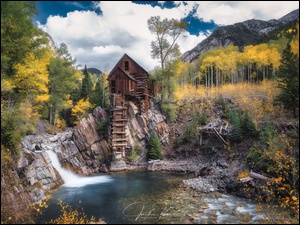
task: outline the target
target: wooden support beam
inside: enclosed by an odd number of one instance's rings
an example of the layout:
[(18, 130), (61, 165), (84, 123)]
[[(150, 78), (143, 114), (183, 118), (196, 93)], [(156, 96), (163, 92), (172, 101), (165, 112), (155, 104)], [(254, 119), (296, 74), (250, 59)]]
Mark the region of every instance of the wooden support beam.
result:
[(112, 142), (124, 141), (127, 142), (127, 139), (125, 138), (120, 138), (118, 139), (112, 139)]
[(128, 144), (126, 143), (119, 143), (117, 144), (112, 144), (112, 147), (117, 147), (126, 146)]
[(223, 143), (223, 144), (228, 145), (228, 144), (223, 138), (217, 131), (214, 127), (213, 130), (215, 134)]

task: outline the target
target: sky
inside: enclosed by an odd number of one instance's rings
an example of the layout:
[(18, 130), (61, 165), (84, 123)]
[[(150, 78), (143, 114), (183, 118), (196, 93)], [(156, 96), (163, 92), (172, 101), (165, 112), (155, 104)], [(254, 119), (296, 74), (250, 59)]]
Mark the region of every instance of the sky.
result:
[(147, 20), (152, 16), (160, 16), (162, 20), (163, 18), (182, 20), (188, 22), (188, 30), (177, 41), (182, 54), (192, 49), (199, 43), (211, 34), (216, 27), (223, 26), (245, 21), (251, 19), (267, 20), (280, 18), (292, 11), (299, 8), (299, 1), (36, 1), (38, 14), (33, 19), (34, 24), (49, 34), (55, 42), (56, 47), (59, 47), (60, 43), (65, 43), (68, 47), (69, 52), (77, 61), (76, 65), (80, 68), (84, 68), (85, 64), (88, 68), (96, 68), (104, 72), (109, 72), (123, 55), (125, 53), (142, 66), (145, 70), (150, 71), (160, 65), (159, 60), (151, 58), (151, 41), (156, 41), (155, 36), (151, 34), (147, 26)]

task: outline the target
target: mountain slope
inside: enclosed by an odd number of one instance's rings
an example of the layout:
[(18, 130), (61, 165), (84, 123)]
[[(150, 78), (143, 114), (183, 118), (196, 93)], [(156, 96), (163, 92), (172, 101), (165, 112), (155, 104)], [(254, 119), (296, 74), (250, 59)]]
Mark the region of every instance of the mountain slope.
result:
[(211, 35), (201, 42), (193, 49), (184, 53), (182, 57), (182, 61), (187, 62), (192, 62), (198, 58), (202, 54), (216, 47), (232, 45), (238, 46), (240, 50), (243, 49), (243, 46), (256, 44), (264, 37), (270, 32), (274, 30), (282, 27), (290, 22), (295, 22), (299, 17), (299, 8), (293, 11), (277, 20), (273, 19), (268, 21), (257, 20), (253, 19), (231, 25), (226, 26), (222, 26), (215, 29)]

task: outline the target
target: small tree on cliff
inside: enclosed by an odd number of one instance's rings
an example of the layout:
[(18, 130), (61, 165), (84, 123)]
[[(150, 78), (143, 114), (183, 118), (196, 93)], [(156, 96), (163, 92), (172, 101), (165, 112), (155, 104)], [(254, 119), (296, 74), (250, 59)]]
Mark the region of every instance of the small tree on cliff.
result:
[(156, 130), (152, 130), (150, 134), (150, 138), (147, 145), (148, 151), (147, 155), (148, 159), (162, 159), (162, 152), (161, 154), (162, 149), (160, 143), (160, 141), (155, 131)]

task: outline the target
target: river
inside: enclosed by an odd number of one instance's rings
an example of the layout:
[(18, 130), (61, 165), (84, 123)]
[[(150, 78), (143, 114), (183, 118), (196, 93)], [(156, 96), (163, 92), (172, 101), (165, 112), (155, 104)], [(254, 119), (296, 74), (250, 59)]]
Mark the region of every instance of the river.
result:
[[(58, 217), (60, 213), (59, 200), (70, 205), (74, 208), (78, 205), (83, 209), (88, 218), (95, 215), (96, 219), (103, 218), (106, 223), (111, 224), (180, 224), (189, 221), (195, 223), (215, 223), (219, 224), (230, 223), (257, 223), (264, 219), (258, 213), (255, 208), (256, 204), (252, 203), (245, 199), (225, 194), (218, 193), (202, 194), (196, 197), (194, 196), (194, 191), (188, 188), (184, 188), (182, 180), (190, 178), (186, 175), (182, 174), (176, 174), (139, 171), (108, 174), (99, 174), (94, 176), (82, 177), (72, 174), (68, 170), (63, 179), (65, 183), (56, 190), (48, 201), (49, 208), (43, 210), (43, 214), (36, 221), (38, 224), (47, 222)], [(56, 157), (52, 155), (50, 158), (54, 162)], [(56, 169), (61, 173), (62, 168)], [(69, 176), (73, 176), (71, 180)]]

